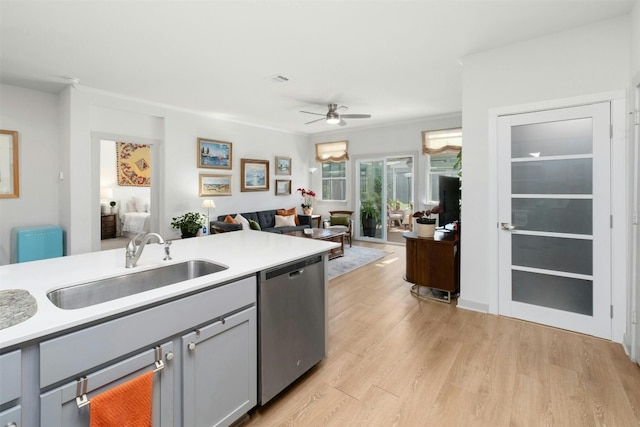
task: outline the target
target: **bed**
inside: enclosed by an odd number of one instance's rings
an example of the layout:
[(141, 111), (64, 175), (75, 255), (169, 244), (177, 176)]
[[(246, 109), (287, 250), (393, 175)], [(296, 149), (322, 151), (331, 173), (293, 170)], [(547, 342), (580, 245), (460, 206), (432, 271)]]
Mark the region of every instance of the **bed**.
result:
[(135, 197), (121, 203), (120, 215), (121, 227), (121, 236), (132, 237), (141, 232), (150, 232), (150, 222), (149, 201)]

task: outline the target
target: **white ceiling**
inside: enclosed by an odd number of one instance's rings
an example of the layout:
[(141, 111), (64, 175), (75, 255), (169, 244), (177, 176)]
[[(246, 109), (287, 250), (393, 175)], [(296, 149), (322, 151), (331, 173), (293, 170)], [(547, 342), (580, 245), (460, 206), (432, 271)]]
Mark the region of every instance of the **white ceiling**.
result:
[[(336, 129), (323, 121), (304, 125), (315, 118), (298, 110), (325, 112), (327, 102), (350, 107), (346, 113), (372, 113), (372, 119), (349, 119), (347, 128), (375, 125), (461, 111), (463, 59), (473, 53), (629, 13), (634, 0), (483, 0), (367, 1), (349, 0), (245, 1), (118, 1), (112, 0), (58, 1), (0, 0), (0, 80), (4, 83), (56, 92), (68, 84), (66, 77), (79, 78), (79, 85), (232, 120), (294, 132), (315, 133)], [(290, 79), (285, 83), (273, 83), (270, 78), (280, 74)]]

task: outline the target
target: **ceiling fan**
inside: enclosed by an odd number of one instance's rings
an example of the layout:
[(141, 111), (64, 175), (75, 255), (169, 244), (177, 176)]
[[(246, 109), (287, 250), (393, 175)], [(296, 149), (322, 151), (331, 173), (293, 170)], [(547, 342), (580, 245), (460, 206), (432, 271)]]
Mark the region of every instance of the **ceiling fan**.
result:
[(338, 124), (341, 126), (345, 126), (346, 122), (342, 119), (347, 118), (352, 119), (369, 118), (372, 116), (369, 114), (342, 114), (342, 111), (348, 110), (348, 107), (344, 106), (339, 106), (336, 104), (328, 104), (328, 112), (325, 114), (306, 111), (300, 111), (300, 112), (308, 114), (323, 116), (324, 117), (305, 123), (309, 124), (323, 120), (325, 120), (329, 124)]

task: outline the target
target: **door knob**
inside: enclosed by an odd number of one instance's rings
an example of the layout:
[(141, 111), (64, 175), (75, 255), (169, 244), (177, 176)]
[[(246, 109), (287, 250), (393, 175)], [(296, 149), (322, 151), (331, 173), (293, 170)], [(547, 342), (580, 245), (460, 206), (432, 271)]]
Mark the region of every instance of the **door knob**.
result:
[(504, 222), (502, 222), (501, 225), (501, 229), (507, 231), (511, 231), (515, 229), (515, 227), (508, 223)]

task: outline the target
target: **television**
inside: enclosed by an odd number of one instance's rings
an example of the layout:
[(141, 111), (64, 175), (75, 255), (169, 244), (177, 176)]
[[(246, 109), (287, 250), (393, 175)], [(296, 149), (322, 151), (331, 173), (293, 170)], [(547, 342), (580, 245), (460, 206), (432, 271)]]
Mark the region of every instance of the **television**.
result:
[(439, 176), (439, 203), (444, 210), (439, 216), (438, 225), (442, 227), (446, 225), (460, 220), (460, 200), (461, 196), (460, 185), (460, 179), (457, 177), (443, 176)]

